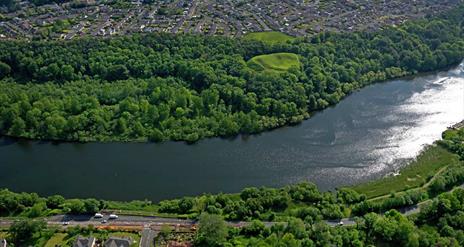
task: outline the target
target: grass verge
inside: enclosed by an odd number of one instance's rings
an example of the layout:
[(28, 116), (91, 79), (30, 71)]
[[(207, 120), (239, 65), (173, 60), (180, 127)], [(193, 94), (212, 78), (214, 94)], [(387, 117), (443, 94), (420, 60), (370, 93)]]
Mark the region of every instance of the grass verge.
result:
[(67, 242), (65, 239), (67, 235), (66, 233), (56, 233), (48, 240), (44, 247), (49, 247), (62, 246), (66, 246)]
[(387, 195), (392, 192), (398, 192), (422, 186), (428, 182), (439, 170), (446, 166), (458, 163), (460, 158), (456, 155), (439, 146), (434, 145), (427, 148), (408, 166), (401, 170), (400, 175), (392, 177), (388, 177), (370, 182), (350, 187), (359, 193), (365, 194), (368, 199)]

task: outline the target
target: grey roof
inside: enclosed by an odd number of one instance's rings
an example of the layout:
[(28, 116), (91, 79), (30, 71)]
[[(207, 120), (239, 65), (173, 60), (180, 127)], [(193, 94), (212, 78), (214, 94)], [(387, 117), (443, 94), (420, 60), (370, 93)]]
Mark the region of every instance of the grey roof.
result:
[(130, 247), (131, 243), (132, 242), (130, 238), (129, 239), (125, 238), (110, 237), (104, 244), (104, 247)]
[(87, 238), (84, 238), (79, 236), (76, 240), (76, 241), (73, 245), (73, 247), (93, 247), (95, 243), (95, 238), (91, 237)]

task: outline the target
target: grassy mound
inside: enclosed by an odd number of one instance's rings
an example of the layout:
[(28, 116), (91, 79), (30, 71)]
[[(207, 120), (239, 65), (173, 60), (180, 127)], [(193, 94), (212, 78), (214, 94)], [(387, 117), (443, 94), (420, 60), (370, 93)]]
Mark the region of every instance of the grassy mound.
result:
[(294, 39), (294, 37), (288, 35), (280, 32), (257, 32), (253, 33), (249, 33), (244, 36), (245, 39), (255, 40), (273, 44), (279, 43), (283, 43)]
[(297, 55), (293, 53), (273, 53), (275, 54), (270, 54), (257, 56), (252, 58), (248, 61), (248, 66), (253, 69), (259, 71), (265, 71), (263, 70), (282, 72), (286, 71), (292, 67), (300, 67), (300, 63), (299, 59)]

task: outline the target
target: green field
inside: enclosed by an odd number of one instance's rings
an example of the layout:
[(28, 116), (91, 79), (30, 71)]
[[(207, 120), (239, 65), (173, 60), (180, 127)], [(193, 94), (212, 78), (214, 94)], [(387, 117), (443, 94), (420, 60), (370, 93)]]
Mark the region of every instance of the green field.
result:
[(273, 54), (261, 55), (253, 57), (248, 62), (248, 66), (253, 69), (259, 71), (271, 71), (282, 72), (286, 71), (292, 67), (300, 67), (300, 63), (299, 59), (297, 55), (293, 53), (275, 53)]
[(67, 235), (66, 233), (56, 233), (51, 237), (45, 245), (45, 247), (52, 247), (59, 246), (63, 246), (67, 244), (67, 241), (64, 239), (68, 236)]
[(249, 33), (244, 36), (244, 39), (255, 40), (265, 42), (271, 44), (284, 43), (286, 42), (294, 39), (294, 37), (288, 35), (280, 32), (276, 32), (274, 31), (272, 32), (261, 32)]
[(351, 188), (360, 193), (365, 194), (368, 199), (385, 195), (387, 195), (392, 192), (398, 192), (413, 188), (419, 187), (427, 183), (438, 171), (447, 166), (455, 164), (459, 162), (459, 158), (457, 155), (453, 154), (439, 146), (431, 146), (424, 151), (408, 166), (401, 170), (400, 175), (386, 178), (354, 186)]

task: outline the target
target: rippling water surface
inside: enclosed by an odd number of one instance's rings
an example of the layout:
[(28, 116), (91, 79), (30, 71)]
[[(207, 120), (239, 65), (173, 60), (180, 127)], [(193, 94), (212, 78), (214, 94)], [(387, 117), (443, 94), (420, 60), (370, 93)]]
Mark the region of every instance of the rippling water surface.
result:
[(29, 191), (47, 195), (56, 193), (71, 197), (94, 197), (119, 200), (144, 199), (157, 200), (207, 192), (236, 192), (247, 186), (278, 186), (301, 181), (312, 181), (325, 190), (380, 177), (397, 170), (418, 154), (424, 146), (440, 138), (441, 132), (451, 125), (464, 119), (464, 65), (449, 71), (420, 77), (410, 80), (396, 80), (369, 86), (349, 96), (336, 106), (316, 114), (310, 119), (297, 126), (284, 128), (250, 137), (240, 137), (230, 140), (215, 138), (202, 141), (194, 145), (172, 142), (161, 144), (135, 143), (84, 144), (17, 141), (9, 139), (0, 139), (0, 187), (6, 187), (16, 191)]

